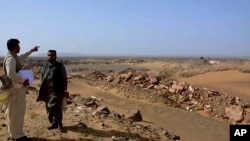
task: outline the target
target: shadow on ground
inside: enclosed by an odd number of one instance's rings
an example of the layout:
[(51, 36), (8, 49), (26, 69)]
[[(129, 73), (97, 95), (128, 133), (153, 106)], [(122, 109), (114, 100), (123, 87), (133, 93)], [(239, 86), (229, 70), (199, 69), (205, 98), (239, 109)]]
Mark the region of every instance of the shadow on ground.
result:
[(88, 127), (85, 125), (81, 126), (66, 126), (65, 128), (65, 132), (69, 131), (76, 132), (83, 134), (83, 136), (86, 136), (91, 135), (96, 137), (105, 138), (112, 138), (112, 136), (126, 140), (131, 139), (140, 139), (141, 141), (145, 141), (150, 140), (150, 139), (140, 136), (139, 134), (127, 132), (123, 132), (115, 130), (99, 130), (89, 127)]
[[(140, 136), (139, 134), (127, 132), (123, 132), (114, 130), (105, 131), (103, 130), (99, 130), (88, 127), (84, 124), (80, 126), (76, 125), (77, 126), (65, 126), (63, 131), (61, 132), (63, 133), (67, 133), (68, 131), (75, 132), (82, 134), (82, 137), (77, 139), (72, 139), (72, 137), (66, 138), (62, 137), (59, 139), (49, 139), (37, 137), (32, 137), (32, 140), (35, 141), (97, 141), (101, 138), (107, 138), (112, 139), (112, 137), (114, 137), (119, 140), (134, 140), (147, 141), (149, 140), (154, 141), (154, 140)], [(97, 138), (95, 139), (87, 139), (89, 138)]]

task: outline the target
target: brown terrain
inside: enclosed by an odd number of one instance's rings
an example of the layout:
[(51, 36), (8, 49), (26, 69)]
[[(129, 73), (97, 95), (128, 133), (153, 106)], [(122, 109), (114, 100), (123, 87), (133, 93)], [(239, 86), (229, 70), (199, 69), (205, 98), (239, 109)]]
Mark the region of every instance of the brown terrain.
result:
[[(34, 58), (30, 59), (25, 62), (26, 68), (33, 70), (36, 81), (28, 87), (27, 96), (27, 104), (24, 129), (25, 133), (36, 141), (97, 141), (101, 140), (106, 141), (121, 141), (125, 140), (134, 141), (229, 141), (229, 124), (250, 124), (250, 59), (217, 59), (215, 63), (202, 58), (111, 58), (59, 58), (65, 65), (67, 69), (69, 85), (68, 88), (70, 95), (68, 102), (67, 109), (64, 114), (63, 124), (65, 128), (63, 132), (56, 130), (49, 131), (46, 127), (49, 125), (46, 116), (44, 103), (35, 101), (37, 94), (41, 66), (47, 61), (43, 58)], [(0, 140), (7, 140), (8, 136), (4, 115), (4, 111), (0, 115)]]

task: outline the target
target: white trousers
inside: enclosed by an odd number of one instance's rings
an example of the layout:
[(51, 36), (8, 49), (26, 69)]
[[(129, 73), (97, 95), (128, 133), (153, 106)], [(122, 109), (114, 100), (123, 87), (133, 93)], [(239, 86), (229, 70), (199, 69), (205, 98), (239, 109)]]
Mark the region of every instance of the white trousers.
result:
[(6, 107), (5, 113), (7, 121), (8, 133), (9, 131), (10, 137), (11, 137), (15, 139), (25, 136), (24, 131), (23, 133), (24, 118), (26, 106), (26, 88), (20, 88), (10, 95), (9, 97), (6, 101), (4, 106)]

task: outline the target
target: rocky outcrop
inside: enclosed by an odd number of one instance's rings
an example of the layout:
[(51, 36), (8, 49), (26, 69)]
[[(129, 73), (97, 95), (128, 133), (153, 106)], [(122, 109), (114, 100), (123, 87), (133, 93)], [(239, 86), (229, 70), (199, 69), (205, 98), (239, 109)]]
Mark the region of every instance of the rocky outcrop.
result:
[[(98, 73), (98, 76), (92, 77), (93, 78), (87, 77), (92, 80), (96, 80), (97, 77), (102, 76), (102, 80), (103, 80), (115, 86), (114, 87), (118, 86), (122, 86), (126, 87), (133, 86), (143, 89), (153, 91), (159, 95), (152, 94), (151, 98), (153, 97), (157, 97), (161, 96), (169, 98), (175, 102), (181, 107), (186, 110), (191, 112), (204, 113), (209, 117), (214, 118), (221, 121), (226, 121), (234, 123), (234, 122), (239, 123), (250, 123), (249, 120), (245, 120), (248, 113), (245, 111), (249, 111), (250, 106), (247, 106), (250, 102), (241, 100), (237, 97), (233, 97), (226, 93), (221, 93), (217, 91), (204, 88), (195, 88), (191, 85), (184, 82), (179, 82), (169, 79), (164, 79), (157, 76), (150, 75), (146, 73), (144, 73), (133, 71), (126, 71), (128, 72), (119, 73), (106, 76), (103, 74)], [(125, 97), (133, 97), (132, 93), (128, 93)], [(136, 97), (140, 97), (137, 94)]]

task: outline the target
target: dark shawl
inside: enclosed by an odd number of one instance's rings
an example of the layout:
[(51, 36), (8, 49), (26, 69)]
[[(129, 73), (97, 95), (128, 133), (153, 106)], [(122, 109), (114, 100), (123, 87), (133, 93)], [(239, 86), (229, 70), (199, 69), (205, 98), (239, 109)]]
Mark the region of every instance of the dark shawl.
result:
[(63, 64), (59, 62), (56, 62), (52, 64), (50, 63), (45, 64), (43, 67), (41, 75), (41, 80), (39, 93), (36, 101), (44, 101), (44, 102), (48, 101), (48, 98), (51, 93), (48, 93), (48, 88), (46, 87), (44, 82), (50, 70), (51, 70), (52, 76), (52, 82), (53, 86), (52, 91), (53, 95), (58, 96), (63, 96), (64, 94), (64, 89), (66, 85), (67, 87), (67, 76), (65, 68)]

